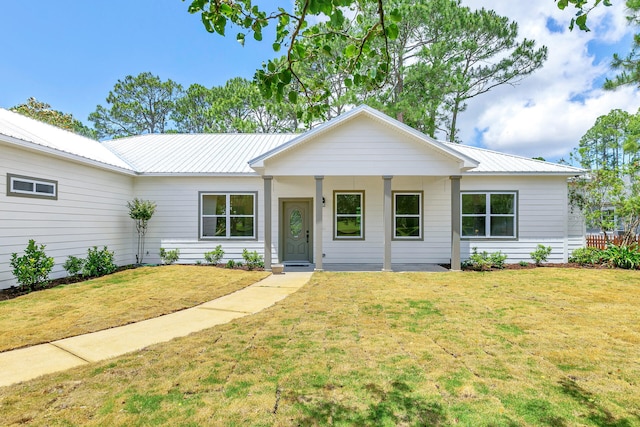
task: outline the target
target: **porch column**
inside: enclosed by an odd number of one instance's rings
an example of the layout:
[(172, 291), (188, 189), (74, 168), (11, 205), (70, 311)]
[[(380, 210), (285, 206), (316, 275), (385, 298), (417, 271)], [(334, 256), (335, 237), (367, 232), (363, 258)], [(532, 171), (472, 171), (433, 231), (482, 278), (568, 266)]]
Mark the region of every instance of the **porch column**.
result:
[(316, 187), (315, 204), (315, 222), (314, 233), (315, 255), (314, 259), (315, 261), (315, 267), (314, 271), (323, 271), (323, 182), (324, 176), (315, 176)]
[(266, 271), (271, 271), (272, 259), (272, 249), (271, 251), (272, 243), (272, 184), (273, 176), (263, 176), (264, 188), (264, 267)]
[(461, 270), (460, 249), (460, 231), (461, 217), (460, 194), (460, 186), (461, 176), (450, 176), (451, 186), (451, 231), (452, 229), (451, 238), (451, 271), (457, 271)]
[(384, 184), (383, 214), (384, 232), (384, 258), (382, 271), (392, 271), (392, 254), (391, 247), (393, 232), (392, 198), (392, 176), (383, 176)]

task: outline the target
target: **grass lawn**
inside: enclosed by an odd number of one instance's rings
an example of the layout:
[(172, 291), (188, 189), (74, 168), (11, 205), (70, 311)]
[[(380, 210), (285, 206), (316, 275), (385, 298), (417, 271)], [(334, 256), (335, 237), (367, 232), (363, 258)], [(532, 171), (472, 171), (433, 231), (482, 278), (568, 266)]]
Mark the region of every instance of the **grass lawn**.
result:
[(36, 292), (10, 300), (0, 302), (0, 351), (41, 343), (122, 325), (154, 317), (197, 305), (230, 293), (254, 283), (267, 276), (267, 272), (249, 272), (237, 270), (218, 269), (213, 267), (172, 265), (159, 267), (145, 267), (124, 271), (88, 281)]
[(541, 268), (529, 270), (482, 273), (316, 273), (309, 284), (281, 302), (257, 314), (136, 353), (0, 389), (0, 420), (9, 425), (182, 426), (449, 426), (640, 426), (640, 272)]

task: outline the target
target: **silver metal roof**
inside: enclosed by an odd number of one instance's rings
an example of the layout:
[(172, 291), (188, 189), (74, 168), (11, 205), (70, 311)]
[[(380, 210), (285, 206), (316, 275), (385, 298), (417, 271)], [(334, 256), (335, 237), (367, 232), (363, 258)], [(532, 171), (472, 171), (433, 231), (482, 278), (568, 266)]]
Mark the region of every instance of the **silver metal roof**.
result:
[(479, 161), (479, 166), (466, 172), (466, 174), (491, 174), (495, 175), (504, 174), (549, 174), (572, 175), (579, 175), (586, 172), (582, 169), (570, 166), (542, 161), (510, 154), (503, 153), (476, 147), (460, 144), (444, 142), (449, 147)]
[(291, 134), (150, 134), (108, 141), (103, 143), (108, 148), (131, 164), (137, 172), (145, 174), (257, 174), (248, 164), (249, 160), (288, 141), (297, 135)]
[(62, 155), (69, 157), (77, 157), (94, 161), (130, 171), (133, 169), (126, 162), (97, 141), (30, 118), (8, 110), (0, 108), (0, 138), (14, 143), (19, 143), (28, 148), (37, 148), (50, 149)]
[[(256, 171), (248, 163), (285, 149), (307, 135), (315, 135), (319, 130), (312, 130), (304, 134), (150, 134), (107, 141), (102, 143), (38, 121), (4, 109), (0, 108), (0, 139), (32, 149), (38, 149), (56, 154), (100, 163), (135, 173), (154, 175), (204, 174), (211, 175), (257, 175)], [(465, 145), (434, 141), (452, 154), (459, 153), (461, 159), (465, 158), (479, 164), (464, 173), (469, 175), (478, 174), (492, 175), (513, 174), (554, 174), (571, 176), (584, 173), (583, 169), (536, 160)], [(368, 107), (344, 115), (366, 114), (387, 117)], [(405, 131), (406, 125), (397, 123), (389, 118), (389, 124)]]

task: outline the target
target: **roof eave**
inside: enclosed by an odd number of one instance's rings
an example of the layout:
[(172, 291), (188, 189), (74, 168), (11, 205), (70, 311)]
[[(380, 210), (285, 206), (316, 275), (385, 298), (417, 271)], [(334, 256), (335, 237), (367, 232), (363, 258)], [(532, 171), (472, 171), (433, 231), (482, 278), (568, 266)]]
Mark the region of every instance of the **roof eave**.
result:
[(0, 135), (0, 144), (15, 146), (29, 151), (41, 153), (78, 163), (94, 166), (103, 169), (128, 175), (134, 176), (137, 174), (134, 170), (121, 167), (67, 152), (28, 141), (26, 141), (10, 136), (2, 134), (4, 135)]

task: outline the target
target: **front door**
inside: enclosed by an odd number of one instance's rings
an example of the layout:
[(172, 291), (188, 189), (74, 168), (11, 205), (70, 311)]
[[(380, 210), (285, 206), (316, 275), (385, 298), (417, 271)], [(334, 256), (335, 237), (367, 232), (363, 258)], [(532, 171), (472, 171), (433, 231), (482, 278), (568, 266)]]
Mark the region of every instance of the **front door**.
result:
[(289, 199), (282, 201), (281, 208), (281, 238), (282, 246), (281, 248), (283, 261), (296, 261), (311, 262), (311, 242), (313, 234), (311, 227), (311, 217), (312, 199)]

